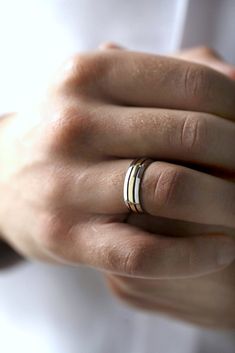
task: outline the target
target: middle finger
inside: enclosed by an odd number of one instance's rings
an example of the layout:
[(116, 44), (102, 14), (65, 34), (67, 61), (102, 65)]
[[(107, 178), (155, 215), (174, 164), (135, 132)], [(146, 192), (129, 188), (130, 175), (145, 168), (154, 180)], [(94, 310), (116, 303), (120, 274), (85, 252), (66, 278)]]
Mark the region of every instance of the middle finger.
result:
[(136, 158), (144, 156), (155, 159), (180, 161), (209, 166), (207, 167), (221, 168), (227, 171), (235, 172), (235, 161), (234, 157), (235, 145), (235, 125), (233, 122), (223, 119), (211, 114), (187, 111), (172, 110), (148, 108), (137, 108), (110, 106), (100, 108), (95, 131), (97, 131), (93, 139), (92, 143), (97, 151), (103, 155), (122, 158)]

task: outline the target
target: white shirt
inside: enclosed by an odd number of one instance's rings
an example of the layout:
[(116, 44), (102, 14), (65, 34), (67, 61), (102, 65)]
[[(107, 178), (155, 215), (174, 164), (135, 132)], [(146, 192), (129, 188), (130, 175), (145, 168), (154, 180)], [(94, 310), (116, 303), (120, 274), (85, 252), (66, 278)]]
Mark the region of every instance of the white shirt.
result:
[[(37, 94), (44, 82), (61, 62), (76, 51), (94, 49), (102, 42), (112, 40), (134, 50), (147, 51), (164, 54), (177, 50), (182, 47), (206, 44), (215, 48), (228, 60), (235, 63), (235, 0), (125, 0), (76, 0), (0, 0), (0, 108), (2, 112), (20, 109)], [(35, 263), (25, 263), (0, 274), (0, 351), (4, 353), (22, 352), (27, 353), (180, 353), (235, 353), (235, 338), (232, 334), (199, 329), (195, 327), (154, 314), (149, 314), (132, 309), (121, 303), (110, 294), (99, 272), (82, 267), (74, 268), (58, 267)]]

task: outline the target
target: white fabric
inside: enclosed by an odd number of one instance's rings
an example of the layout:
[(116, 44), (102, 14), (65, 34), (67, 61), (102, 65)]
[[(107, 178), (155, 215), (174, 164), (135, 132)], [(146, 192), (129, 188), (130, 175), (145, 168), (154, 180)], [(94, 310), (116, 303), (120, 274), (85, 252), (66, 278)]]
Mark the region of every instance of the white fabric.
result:
[[(229, 60), (235, 62), (234, 29), (235, 0), (200, 0), (196, 1), (182, 0), (98, 0), (8, 0), (0, 2), (0, 111), (16, 111), (34, 97), (50, 74), (63, 60), (74, 52), (96, 48), (102, 41), (113, 40), (129, 48), (160, 53), (167, 53), (184, 46), (207, 44), (216, 48)], [(117, 353), (235, 353), (235, 339), (232, 334), (219, 332), (203, 331), (191, 326), (156, 315), (139, 312), (129, 308), (115, 299), (106, 288), (100, 273), (90, 269), (57, 267), (34, 263), (25, 264), (0, 274), (0, 351), (6, 353)]]

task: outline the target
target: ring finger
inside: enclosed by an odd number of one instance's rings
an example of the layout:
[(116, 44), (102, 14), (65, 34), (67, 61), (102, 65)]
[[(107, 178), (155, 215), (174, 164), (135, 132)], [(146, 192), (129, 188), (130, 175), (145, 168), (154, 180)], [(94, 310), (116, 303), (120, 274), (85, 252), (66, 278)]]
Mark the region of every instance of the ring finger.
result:
[[(143, 176), (140, 191), (141, 204), (144, 210), (151, 215), (176, 219), (205, 224), (211, 224), (231, 227), (235, 227), (235, 183), (188, 168), (168, 163), (155, 161), (148, 166)], [(74, 204), (84, 212), (115, 214), (124, 213), (128, 210), (123, 198), (123, 188), (125, 175), (131, 161), (129, 160), (112, 161), (100, 162), (87, 168), (85, 173), (78, 173), (75, 166), (74, 173), (73, 188), (63, 193), (63, 197), (66, 198), (66, 202)]]

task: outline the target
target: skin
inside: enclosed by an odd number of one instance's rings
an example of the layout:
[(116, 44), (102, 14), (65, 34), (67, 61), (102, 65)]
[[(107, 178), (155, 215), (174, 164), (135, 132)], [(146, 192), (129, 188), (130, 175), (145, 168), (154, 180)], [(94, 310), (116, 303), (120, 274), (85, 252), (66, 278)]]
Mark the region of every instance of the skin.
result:
[[(184, 60), (131, 52), (108, 46), (98, 52), (77, 55), (63, 66), (40, 103), (26, 112), (8, 115), (1, 122), (0, 139), (0, 231), (4, 240), (24, 257), (48, 262), (92, 266), (104, 272), (111, 287), (116, 295), (132, 305), (153, 311), (161, 311), (188, 321), (211, 326), (235, 327), (234, 303), (235, 215), (235, 162), (234, 158), (235, 142), (235, 83), (228, 77), (212, 69), (214, 62), (208, 66), (192, 62), (189, 56)], [(132, 158), (147, 156), (156, 160), (146, 169), (141, 188), (143, 205), (148, 215), (130, 215), (123, 201), (122, 191), (125, 174)], [(213, 294), (213, 305), (209, 305)], [(223, 320), (218, 320), (223, 312)], [(221, 306), (221, 297), (225, 303)]]
[[(108, 286), (116, 296), (127, 304), (139, 309), (151, 312), (159, 312), (172, 318), (180, 319), (198, 325), (209, 328), (218, 329), (234, 330), (235, 326), (235, 298), (234, 294), (235, 290), (235, 261), (232, 264), (221, 270), (211, 274), (189, 278), (173, 279), (169, 278), (159, 279), (149, 279), (131, 278), (126, 276), (108, 275), (106, 277)], [(189, 237), (196, 236), (203, 233), (212, 234), (217, 232), (234, 236), (234, 229), (222, 227), (205, 225), (169, 219), (165, 219), (158, 217), (151, 217), (147, 215), (137, 216), (133, 214), (128, 219), (129, 223), (143, 228), (151, 232), (159, 232), (167, 236), (171, 236), (173, 234), (178, 237), (182, 236)], [(199, 47), (177, 53), (175, 57), (203, 64), (211, 67), (219, 71), (235, 80), (235, 68), (225, 62), (212, 50), (206, 47)], [(121, 49), (121, 47), (111, 43), (103, 44), (103, 49), (111, 48)], [(229, 175), (224, 175), (224, 177), (229, 177)], [(217, 174), (221, 174), (221, 170)]]

